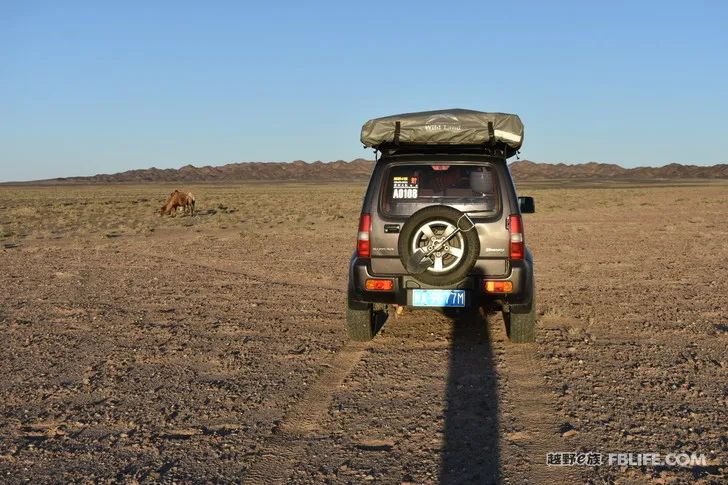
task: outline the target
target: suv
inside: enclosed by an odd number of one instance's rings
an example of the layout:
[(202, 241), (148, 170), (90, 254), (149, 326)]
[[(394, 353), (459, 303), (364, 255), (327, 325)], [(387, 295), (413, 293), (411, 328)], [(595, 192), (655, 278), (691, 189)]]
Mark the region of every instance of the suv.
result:
[(410, 307), (456, 308), (475, 311), (480, 307), (502, 311), (510, 340), (514, 342), (531, 342), (535, 340), (535, 290), (532, 254), (525, 245), (522, 213), (534, 213), (534, 203), (531, 197), (518, 197), (507, 165), (508, 147), (493, 143), (488, 145), (456, 144), (421, 145), (416, 143), (393, 145), (382, 143), (377, 147), (382, 155), (375, 165), (364, 199), (360, 218), (356, 249), (350, 261), (346, 317), (349, 336), (352, 340), (370, 341), (377, 332), (377, 316), (391, 304)]

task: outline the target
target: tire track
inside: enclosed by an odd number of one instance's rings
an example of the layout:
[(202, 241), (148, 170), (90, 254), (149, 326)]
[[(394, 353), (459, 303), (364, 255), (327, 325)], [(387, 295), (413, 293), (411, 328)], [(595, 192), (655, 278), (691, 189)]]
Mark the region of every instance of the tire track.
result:
[(258, 458), (245, 473), (242, 483), (248, 484), (271, 483), (281, 483), (285, 482), (291, 469), (305, 453), (305, 448), (312, 435), (320, 430), (319, 423), (326, 413), (335, 391), (368, 350), (368, 344), (349, 342), (336, 353), (331, 361), (325, 364), (326, 368), (294, 407), (289, 410), (280, 426), (272, 437), (268, 439)]
[[(505, 334), (502, 320), (498, 318), (490, 323), (492, 352), (499, 356), (499, 373), (503, 378), (501, 402), (502, 410), (507, 416), (502, 421), (503, 428), (500, 435), (502, 455), (501, 475), (516, 483), (579, 483), (581, 478), (576, 469), (545, 466), (547, 452), (569, 451), (575, 446), (560, 435), (556, 409), (545, 387), (536, 347), (532, 344), (510, 344)], [(282, 423), (266, 441), (247, 470), (243, 470), (242, 483), (285, 483), (296, 464), (300, 462), (320, 428), (319, 424), (325, 416), (335, 391), (369, 348), (367, 344), (349, 342), (340, 349), (297, 404), (288, 410)], [(339, 286), (311, 285), (273, 279), (262, 278), (258, 275), (204, 260), (190, 261), (171, 256), (145, 252), (140, 254), (148, 257), (245, 277), (256, 282), (281, 285), (285, 287), (341, 291)]]
[(499, 361), (500, 373), (504, 381), (501, 399), (504, 413), (508, 419), (503, 419), (503, 424), (509, 427), (502, 432), (503, 474), (513, 483), (534, 483), (538, 484), (565, 483), (583, 483), (578, 469), (571, 467), (547, 467), (546, 462), (546, 455), (550, 452), (576, 451), (577, 446), (565, 440), (558, 431), (560, 423), (557, 411), (546, 385), (542, 371), (543, 367), (538, 357), (537, 344), (509, 344), (501, 318), (497, 318), (491, 325), (492, 344), (500, 356)]

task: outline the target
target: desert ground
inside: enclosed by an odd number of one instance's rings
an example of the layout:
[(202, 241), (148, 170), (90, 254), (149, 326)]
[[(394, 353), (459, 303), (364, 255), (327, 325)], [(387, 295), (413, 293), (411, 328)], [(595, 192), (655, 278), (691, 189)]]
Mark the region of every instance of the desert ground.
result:
[[(365, 183), (300, 184), (272, 182), (231, 185), (0, 186), (0, 482), (86, 482), (495, 483), (726, 483), (728, 466), (728, 182), (679, 184), (586, 184), (554, 182), (519, 186), (519, 193), (536, 197), (537, 213), (524, 216), (527, 242), (536, 256), (539, 319), (536, 344), (509, 344), (500, 314), (488, 314), (466, 321), (429, 310), (390, 315), (379, 335), (370, 343), (348, 343), (344, 326), (345, 285)], [(691, 452), (706, 454), (707, 464), (688, 468), (653, 466), (546, 467), (546, 452)], [(175, 187), (196, 193), (198, 216), (160, 217), (155, 213)]]

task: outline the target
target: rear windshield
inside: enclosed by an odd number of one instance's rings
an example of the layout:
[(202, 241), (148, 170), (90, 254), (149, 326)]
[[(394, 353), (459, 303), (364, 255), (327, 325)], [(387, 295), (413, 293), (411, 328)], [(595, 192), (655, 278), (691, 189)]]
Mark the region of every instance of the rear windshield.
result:
[(499, 202), (495, 171), (491, 165), (480, 164), (444, 163), (439, 162), (425, 163), (420, 162), (416, 164), (400, 165), (391, 166), (385, 175), (386, 179), (382, 195), (382, 208), (384, 213), (391, 216), (408, 216), (424, 207), (436, 204), (448, 205), (463, 211), (484, 211), (496, 213)]

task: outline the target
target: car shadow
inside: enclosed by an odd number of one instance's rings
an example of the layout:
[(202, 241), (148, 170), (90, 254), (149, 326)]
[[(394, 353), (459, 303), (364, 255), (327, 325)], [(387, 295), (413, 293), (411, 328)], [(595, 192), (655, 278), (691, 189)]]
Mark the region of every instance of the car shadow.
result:
[(479, 484), (499, 483), (501, 479), (500, 468), (497, 375), (486, 318), (481, 314), (446, 312), (446, 316), (453, 320), (444, 415), (444, 443), (442, 449), (439, 482), (443, 484), (454, 484), (458, 483)]

